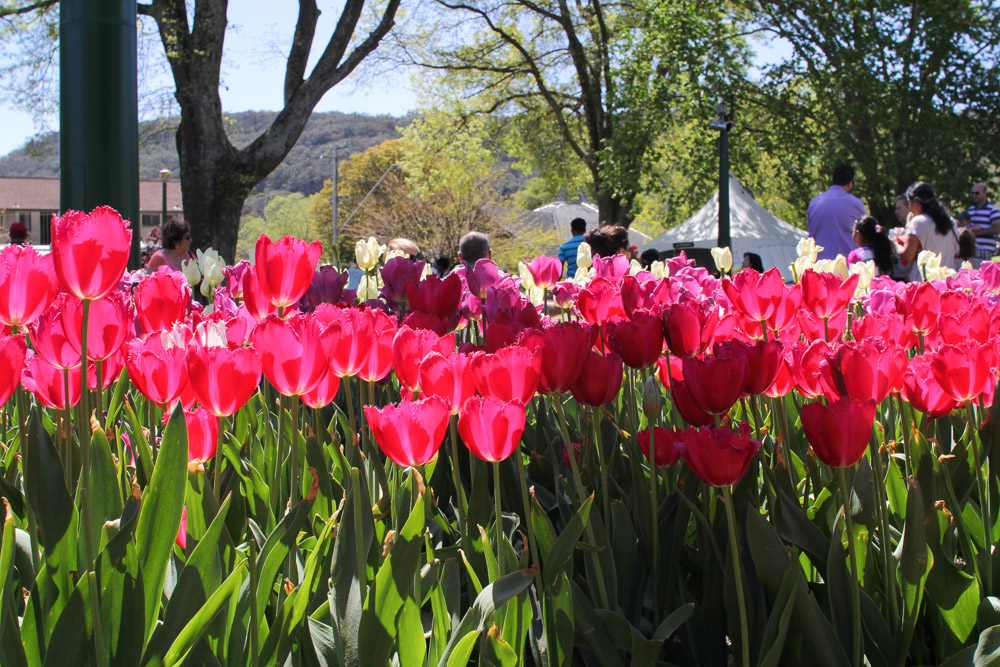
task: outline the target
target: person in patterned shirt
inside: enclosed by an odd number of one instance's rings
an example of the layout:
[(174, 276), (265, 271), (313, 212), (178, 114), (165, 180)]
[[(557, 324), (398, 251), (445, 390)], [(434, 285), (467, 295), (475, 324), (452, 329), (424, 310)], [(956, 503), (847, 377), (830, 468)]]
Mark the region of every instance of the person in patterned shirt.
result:
[(986, 183), (976, 183), (972, 188), (973, 205), (968, 208), (969, 221), (968, 228), (976, 237), (977, 252), (976, 257), (981, 261), (988, 261), (995, 254), (997, 234), (1000, 233), (1000, 210), (988, 201)]

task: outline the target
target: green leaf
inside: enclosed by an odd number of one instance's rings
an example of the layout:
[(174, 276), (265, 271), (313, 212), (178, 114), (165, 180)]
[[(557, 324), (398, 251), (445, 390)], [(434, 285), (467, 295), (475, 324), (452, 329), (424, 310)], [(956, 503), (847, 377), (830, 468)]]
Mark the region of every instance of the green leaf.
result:
[(409, 598), (414, 578), (418, 570), (423, 542), (422, 537), (425, 523), (424, 510), (425, 496), (422, 492), (417, 497), (410, 515), (377, 573), (373, 596), (369, 595), (363, 611), (359, 633), (359, 644), (366, 648), (359, 654), (361, 667), (382, 667), (388, 661), (393, 649), (397, 616), (402, 608), (405, 600)]
[(795, 591), (801, 581), (801, 569), (797, 567), (788, 567), (784, 575), (781, 584), (771, 608), (761, 641), (760, 659), (758, 663), (759, 667), (777, 667), (780, 663), (784, 648), (792, 613), (795, 607)]
[(589, 512), (593, 504), (594, 496), (592, 493), (583, 503), (559, 535), (543, 564), (543, 579), (547, 587), (554, 583), (571, 557), (578, 541), (587, 523)]
[(405, 600), (402, 608), (397, 618), (396, 633), (400, 665), (423, 665), (426, 655), (426, 647), (420, 613), (420, 609), (413, 596), (408, 596)]
[(164, 657), (163, 666), (170, 667), (183, 663), (187, 655), (206, 631), (215, 617), (238, 591), (246, 572), (246, 563), (244, 560), (212, 594), (206, 602), (184, 627), (178, 635)]
[(121, 515), (123, 504), (119, 473), (113, 462), (109, 443), (105, 433), (99, 429), (94, 429), (91, 442), (91, 471), (89, 485), (91, 516), (88, 521), (81, 529), (90, 531), (91, 543), (95, 545), (99, 544), (102, 527), (106, 521), (114, 520)]
[(52, 632), (52, 636), (59, 639), (51, 643), (47, 648), (43, 665), (55, 667), (83, 664), (89, 661), (85, 652), (89, 645), (92, 632), (92, 619), (89, 604), (89, 577), (95, 575), (89, 572), (88, 575), (81, 577), (68, 602), (63, 608)]
[(500, 636), (497, 624), (493, 623), (482, 645), (482, 651), (481, 664), (493, 667), (515, 667), (519, 664), (518, 660), (518, 656), (513, 647)]
[(933, 555), (927, 543), (925, 532), (923, 499), (919, 485), (911, 482), (907, 497), (907, 512), (901, 539), (894, 556), (900, 562), (897, 571), (897, 580), (903, 600), (903, 608), (904, 614), (903, 631), (897, 638), (896, 655), (906, 655), (909, 651), (909, 646), (918, 617), (922, 597), (927, 576), (933, 563)]
[(686, 603), (675, 610), (665, 618), (653, 633), (652, 639), (656, 640), (665, 641), (668, 639), (684, 624), (694, 611), (695, 607), (695, 603)]
[(178, 404), (174, 409), (165, 429), (156, 463), (149, 484), (143, 493), (136, 532), (136, 545), (144, 588), (145, 602), (145, 632), (147, 639), (154, 629), (161, 600), (167, 565), (180, 523), (186, 484), (188, 453), (187, 431), (182, 407)]
[(803, 511), (795, 499), (790, 496), (784, 486), (778, 488), (778, 503), (772, 516), (774, 526), (782, 540), (799, 547), (805, 551), (821, 572), (825, 571), (829, 545), (826, 537), (816, 525)]
[(476, 641), (481, 633), (480, 629), (468, 633), (460, 638), (456, 643), (451, 654), (446, 663), (446, 667), (466, 667), (469, 663)]
[(573, 591), (569, 577), (565, 572), (560, 572), (555, 582), (545, 586), (542, 597), (543, 629), (550, 665), (567, 665), (571, 659), (575, 641), (575, 620)]
[(1000, 663), (1000, 626), (993, 626), (980, 634), (978, 644), (975, 651), (972, 664), (976, 667), (997, 667)]
[(9, 505), (4, 498), (3, 505), (4, 517), (0, 547), (0, 664), (16, 667), (27, 666), (27, 661), (18, 630), (18, 621), (14, 598), (15, 592), (13, 582), (15, 539), (14, 518)]
[(485, 624), (499, 607), (529, 587), (535, 575), (535, 568), (530, 568), (505, 575), (484, 588), (455, 630), (439, 662), (441, 667), (452, 664), (451, 659), (459, 644), (471, 633), (478, 633), (485, 629)]

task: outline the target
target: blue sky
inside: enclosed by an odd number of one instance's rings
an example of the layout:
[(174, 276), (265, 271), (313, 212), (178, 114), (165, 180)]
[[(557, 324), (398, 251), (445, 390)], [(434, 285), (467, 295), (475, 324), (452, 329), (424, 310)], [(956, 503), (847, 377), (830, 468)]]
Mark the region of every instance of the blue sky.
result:
[[(224, 112), (281, 109), (284, 61), (296, 18), (297, 3), (292, 0), (241, 0), (229, 4), (230, 29), (226, 37), (221, 94)], [(317, 107), (317, 111), (338, 111), (352, 113), (403, 115), (417, 107), (417, 97), (407, 71), (379, 72), (376, 76), (354, 75), (328, 92)], [(44, 119), (40, 128), (29, 114), (15, 110), (0, 102), (0, 155), (4, 155), (22, 145), (40, 129), (52, 129), (57, 126), (57, 118)], [(757, 63), (772, 62), (788, 54), (788, 47), (771, 43), (757, 42)], [(326, 11), (321, 16), (317, 29), (317, 37), (331, 33), (337, 17), (337, 11)], [(160, 85), (167, 87), (171, 84), (169, 74), (163, 66)], [(317, 57), (325, 44), (315, 44), (313, 57)], [(157, 44), (153, 51), (162, 60), (162, 48)]]

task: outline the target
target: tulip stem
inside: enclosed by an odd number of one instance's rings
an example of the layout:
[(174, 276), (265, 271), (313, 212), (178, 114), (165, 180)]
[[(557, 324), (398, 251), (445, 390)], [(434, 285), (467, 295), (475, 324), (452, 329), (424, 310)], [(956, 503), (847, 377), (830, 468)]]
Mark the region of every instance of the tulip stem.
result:
[(650, 475), (651, 521), (651, 548), (652, 556), (653, 590), (652, 598), (655, 614), (654, 618), (659, 619), (660, 600), (659, 595), (660, 574), (659, 549), (658, 483), (659, 479), (656, 464), (655, 419), (649, 419), (649, 453)]
[(104, 424), (103, 388), (103, 364), (101, 360), (95, 360), (95, 367), (96, 387), (95, 392), (97, 400), (97, 410), (98, 420)]
[[(80, 399), (81, 411), (80, 436), (82, 464), (81, 468), (80, 487), (87, 488), (90, 471), (90, 455), (91, 433), (89, 423), (89, 409), (87, 373), (87, 345), (90, 299), (84, 299), (82, 303), (81, 365), (81, 392)], [(89, 563), (91, 554), (86, 555)], [(69, 395), (65, 399), (69, 404)]]
[(505, 573), (501, 546), (504, 538), (503, 521), (501, 510), (500, 465), (498, 461), (493, 461), (494, 495), (495, 513), (496, 547), (496, 552), (498, 572), (498, 576), (502, 577)]
[(64, 464), (65, 468), (64, 472), (65, 482), (68, 490), (72, 493), (73, 489), (73, 480), (72, 475), (74, 452), (74, 446), (72, 440), (72, 410), (70, 406), (70, 394), (69, 369), (62, 369), (63, 389), (63, 405)]
[(847, 487), (845, 468), (837, 468), (841, 490), (851, 567), (852, 581), (853, 620), (852, 625), (852, 665), (861, 665), (861, 622), (860, 593), (853, 521), (850, 511), (850, 493)]
[(608, 471), (604, 461), (600, 429), (601, 415), (600, 408), (593, 407), (592, 410), (594, 434), (594, 440), (602, 478), (602, 505), (604, 512), (604, 517), (603, 522), (605, 526), (609, 525), (610, 519), (610, 504), (608, 494)]
[[(586, 500), (586, 496), (576, 459), (576, 452), (570, 440), (567, 423), (559, 396), (557, 395), (550, 398), (558, 418), (561, 432), (581, 506)], [(599, 561), (596, 553), (590, 552), (594, 574), (597, 584), (602, 608), (609, 609), (609, 600)], [(589, 543), (596, 544), (591, 524), (589, 520), (585, 525), (585, 530)]]
[(297, 396), (291, 396), (291, 423), (292, 427), (289, 432), (290, 440), (290, 471), (291, 475), (290, 492), (290, 507), (294, 507), (299, 499), (300, 484), (298, 467), (298, 449), (299, 431), (298, 420), (299, 404), (300, 398)]
[(282, 498), (281, 487), (283, 460), (284, 438), (284, 397), (279, 394), (277, 404), (277, 434), (275, 444), (275, 454), (274, 469), (270, 489), (274, 496), (272, 501), (275, 505), (277, 516), (283, 516), (280, 506), (280, 499)]
[(252, 667), (258, 667), (259, 663), (259, 628), (258, 611), (256, 595), (259, 576), (257, 570), (256, 557), (257, 559), (255, 538), (251, 532), (248, 542), (248, 562), (250, 581), (250, 602), (251, 620), (250, 633), (251, 637), (250, 652), (251, 663)]
[(357, 444), (358, 431), (357, 431), (355, 413), (353, 405), (353, 395), (350, 388), (350, 375), (343, 378), (341, 386), (344, 391), (348, 410), (348, 416), (351, 432), (349, 435), (350, 442), (347, 453), (349, 461), (360, 467), (361, 463), (360, 458), (356, 456), (355, 451)]
[(514, 452), (514, 457), (517, 465), (522, 497), (522, 501), (524, 508), (524, 519), (525, 525), (528, 535), (530, 555), (530, 562), (539, 567), (541, 566), (539, 560), (540, 554), (537, 549), (537, 545), (530, 514), (531, 510), (529, 492), (526, 480), (526, 471), (524, 466), (520, 449)]
[(985, 570), (986, 574), (986, 595), (992, 595), (992, 570), (993, 536), (989, 489), (984, 487), (982, 476), (983, 461), (973, 408), (971, 402), (966, 402), (966, 414), (970, 431), (970, 438), (973, 449), (975, 461), (975, 472), (976, 482), (980, 503), (980, 517), (983, 525), (987, 557)]
[(459, 532), (464, 535), (465, 533), (467, 510), (467, 502), (459, 468), (459, 451), (457, 439), (456, 415), (451, 415), (449, 419), (450, 451), (450, 464), (456, 496), (456, 503), (458, 514), (458, 520)]
[(880, 525), (884, 573), (886, 593), (890, 603), (890, 617), (894, 628), (898, 623), (898, 612), (895, 581), (894, 565), (895, 559), (892, 555), (891, 539), (886, 511), (885, 481), (878, 441), (873, 426), (869, 447), (869, 451), (874, 471), (875, 489)]
[[(750, 652), (746, 602), (744, 596), (744, 587), (742, 566), (740, 560), (737, 542), (736, 520), (733, 505), (731, 486), (722, 487), (727, 515), (729, 532), (730, 552), (735, 574), (735, 584), (739, 611), (741, 640), (741, 666), (750, 667)], [(854, 661), (855, 665), (860, 664)]]
[(216, 446), (215, 458), (213, 468), (213, 496), (218, 506), (220, 502), (221, 482), (223, 458), (223, 434), (225, 417), (218, 417), (219, 423)]

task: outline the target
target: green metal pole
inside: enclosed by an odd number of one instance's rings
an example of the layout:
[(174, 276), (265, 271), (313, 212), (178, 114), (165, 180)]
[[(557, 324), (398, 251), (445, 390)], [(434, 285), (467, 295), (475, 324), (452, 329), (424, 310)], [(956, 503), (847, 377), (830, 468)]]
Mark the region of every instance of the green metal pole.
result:
[(139, 267), (139, 186), (136, 36), (136, 0), (63, 0), (60, 4), (60, 210), (90, 211), (99, 205), (109, 205), (132, 223), (133, 235), (129, 267), (134, 269)]
[(718, 247), (731, 247), (730, 217), (729, 180), (728, 128), (720, 130), (719, 143), (719, 194), (718, 198), (719, 204), (718, 236), (717, 243)]

